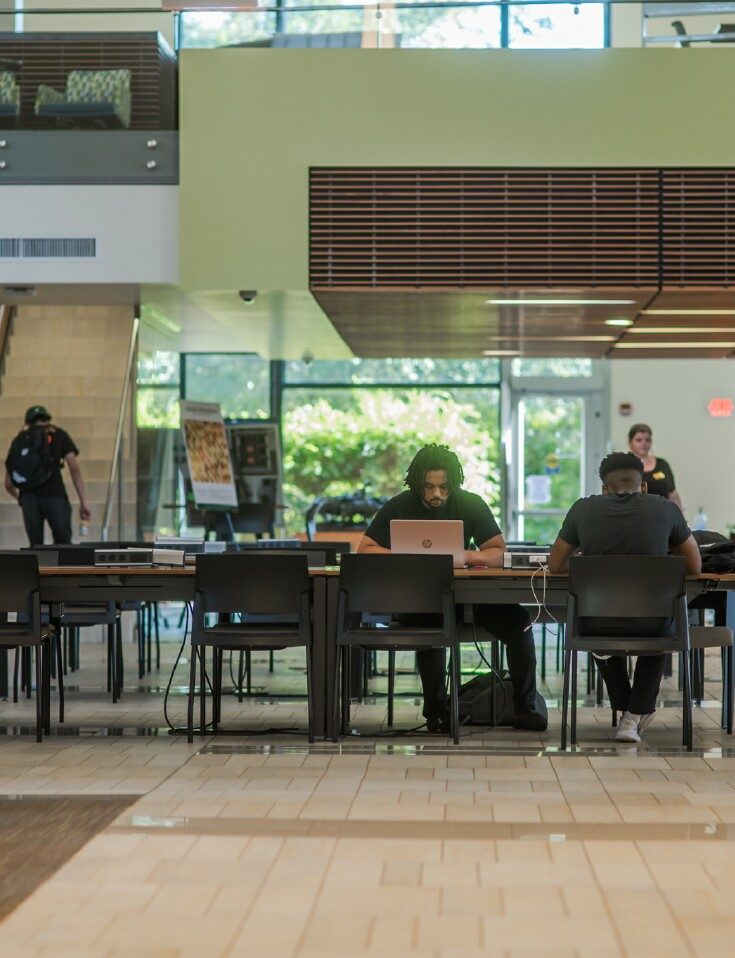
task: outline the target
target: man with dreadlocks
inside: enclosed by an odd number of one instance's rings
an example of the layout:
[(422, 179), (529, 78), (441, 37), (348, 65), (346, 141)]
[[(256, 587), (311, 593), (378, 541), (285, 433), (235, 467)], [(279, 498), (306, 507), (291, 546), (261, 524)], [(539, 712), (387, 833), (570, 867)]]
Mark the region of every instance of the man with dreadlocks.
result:
[[(444, 445), (430, 444), (420, 449), (408, 467), (405, 482), (408, 489), (388, 501), (374, 517), (358, 547), (358, 553), (390, 552), (390, 522), (394, 519), (459, 520), (463, 521), (467, 565), (497, 567), (502, 565), (505, 543), (499, 527), (488, 506), (480, 496), (463, 490), (464, 473), (456, 454)], [(513, 687), (516, 728), (542, 732), (547, 726), (547, 718), (535, 710), (536, 687), (535, 682), (536, 663), (535, 650), (528, 612), (520, 605), (477, 605), (475, 611), (475, 620), (504, 643)], [(424, 694), (424, 711), (428, 729), (433, 732), (449, 732), (450, 721), (445, 686), (445, 649), (435, 648), (417, 652), (417, 661)]]
[[(665, 556), (669, 551), (686, 559), (687, 574), (694, 575), (701, 571), (700, 552), (680, 509), (672, 500), (647, 494), (643, 461), (631, 452), (610, 454), (602, 460), (599, 470), (603, 494), (577, 500), (568, 512), (549, 557), (548, 568), (551, 573), (565, 572), (570, 556), (577, 551), (590, 556), (612, 555)], [(622, 713), (615, 739), (624, 742), (640, 742), (642, 733), (653, 721), (666, 656), (653, 654), (638, 657), (631, 687), (625, 655), (594, 657), (608, 690), (612, 707)], [(626, 628), (635, 630), (629, 634), (662, 635), (669, 624), (665, 620), (627, 619)], [(595, 623), (600, 636), (620, 634), (620, 623), (614, 619)]]

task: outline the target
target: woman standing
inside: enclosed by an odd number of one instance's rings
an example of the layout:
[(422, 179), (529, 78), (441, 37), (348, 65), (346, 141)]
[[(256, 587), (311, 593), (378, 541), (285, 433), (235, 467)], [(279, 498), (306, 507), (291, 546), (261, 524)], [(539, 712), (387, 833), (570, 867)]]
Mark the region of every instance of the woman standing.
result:
[(628, 433), (629, 447), (632, 452), (642, 460), (644, 468), (643, 479), (647, 483), (648, 493), (672, 500), (683, 511), (681, 498), (675, 487), (675, 482), (672, 469), (665, 459), (651, 455), (652, 437), (652, 431), (649, 425), (642, 423), (632, 425)]

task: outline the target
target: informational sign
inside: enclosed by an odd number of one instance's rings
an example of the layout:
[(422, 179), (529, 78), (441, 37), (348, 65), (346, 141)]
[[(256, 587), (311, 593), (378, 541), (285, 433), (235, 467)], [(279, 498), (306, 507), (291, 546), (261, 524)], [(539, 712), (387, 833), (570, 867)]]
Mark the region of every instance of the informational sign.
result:
[(527, 505), (545, 505), (551, 502), (551, 477), (548, 475), (528, 475), (525, 480), (526, 484), (526, 494), (525, 499)]
[(236, 507), (238, 503), (233, 472), (222, 415), (218, 404), (183, 400), (181, 404), (181, 415), (182, 429), (196, 508), (205, 508), (213, 506), (225, 506)]
[(560, 470), (560, 464), (558, 455), (551, 453), (545, 457), (544, 466), (544, 473), (547, 475), (559, 474)]

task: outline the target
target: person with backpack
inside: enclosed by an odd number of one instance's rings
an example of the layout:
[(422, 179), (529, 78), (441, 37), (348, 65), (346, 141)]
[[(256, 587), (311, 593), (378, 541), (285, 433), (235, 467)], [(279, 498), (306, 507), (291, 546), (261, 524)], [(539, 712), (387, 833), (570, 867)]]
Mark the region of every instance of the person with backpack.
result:
[(6, 469), (4, 484), (8, 493), (17, 499), (22, 510), (25, 529), (31, 546), (44, 544), (44, 521), (49, 523), (55, 544), (70, 543), (72, 538), (71, 507), (61, 472), (66, 463), (80, 502), (80, 521), (85, 524), (92, 517), (86, 498), (84, 482), (77, 459), (78, 449), (69, 435), (51, 422), (51, 415), (45, 407), (36, 404), (26, 411), (24, 428), (12, 441), (5, 462)]

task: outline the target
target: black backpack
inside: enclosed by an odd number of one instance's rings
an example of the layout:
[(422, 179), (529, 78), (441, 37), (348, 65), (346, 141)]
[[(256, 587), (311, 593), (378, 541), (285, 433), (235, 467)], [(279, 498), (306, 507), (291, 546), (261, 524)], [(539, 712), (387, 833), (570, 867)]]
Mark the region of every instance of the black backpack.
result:
[(718, 533), (710, 531), (694, 531), (693, 536), (698, 545), (702, 561), (702, 571), (720, 574), (735, 572), (735, 542)]
[(29, 491), (39, 488), (51, 478), (54, 468), (54, 463), (50, 443), (51, 436), (43, 426), (34, 426), (18, 434), (11, 444), (6, 463), (12, 483), (21, 491)]
[[(459, 690), (459, 707), (461, 724), (476, 725), (491, 727), (504, 726), (512, 726), (516, 717), (513, 699), (513, 688), (509, 675), (505, 672), (500, 679), (491, 673), (484, 673), (476, 676), (461, 686)], [(548, 719), (548, 712), (545, 701), (537, 690), (535, 697), (534, 710)], [(494, 692), (495, 698), (495, 722), (494, 726), (491, 705)]]

